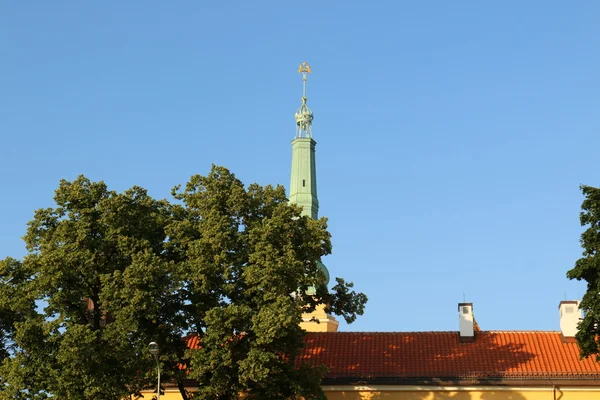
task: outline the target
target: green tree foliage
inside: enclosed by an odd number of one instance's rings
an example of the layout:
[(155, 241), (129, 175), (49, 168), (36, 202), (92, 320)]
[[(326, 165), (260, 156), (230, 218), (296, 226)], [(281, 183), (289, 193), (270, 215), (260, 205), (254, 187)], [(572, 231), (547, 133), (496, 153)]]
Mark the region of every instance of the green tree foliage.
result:
[[(324, 371), (319, 366), (297, 365), (296, 359), (302, 347), (304, 332), (299, 326), (302, 312), (311, 312), (320, 303), (330, 304), (330, 311), (351, 322), (363, 312), (366, 297), (340, 278), (332, 290), (326, 288), (317, 262), (332, 250), (325, 217), (315, 221), (302, 215), (299, 207), (288, 203), (283, 187), (244, 185), (226, 168), (213, 167), (208, 176), (193, 176), (184, 188), (173, 189), (174, 202), (152, 199), (143, 188), (135, 187), (122, 193), (107, 190), (106, 184), (81, 177), (72, 182), (62, 180), (55, 194), (56, 207), (37, 210), (24, 238), (29, 254), (21, 261), (8, 258), (0, 263), (0, 342), (2, 354), (0, 398), (120, 399), (155, 384), (155, 366), (147, 348), (149, 341), (159, 342), (163, 381), (177, 383), (184, 399), (234, 399), (241, 390), (256, 399), (324, 399), (319, 383)], [(183, 381), (192, 377), (201, 387), (196, 393), (185, 393)], [(185, 337), (198, 337), (201, 347), (188, 350)]]
[(584, 317), (579, 326), (579, 330), (576, 336), (580, 349), (582, 357), (587, 357), (595, 354), (598, 361), (600, 361), (600, 353), (599, 349), (600, 339), (600, 189), (589, 186), (581, 185), (581, 189), (585, 197), (581, 207), (580, 219), (581, 225), (587, 227), (581, 236), (580, 240), (583, 250), (582, 257), (576, 261), (574, 268), (567, 272), (568, 279), (586, 280), (587, 284), (587, 289), (580, 304), (580, 308), (584, 313)]

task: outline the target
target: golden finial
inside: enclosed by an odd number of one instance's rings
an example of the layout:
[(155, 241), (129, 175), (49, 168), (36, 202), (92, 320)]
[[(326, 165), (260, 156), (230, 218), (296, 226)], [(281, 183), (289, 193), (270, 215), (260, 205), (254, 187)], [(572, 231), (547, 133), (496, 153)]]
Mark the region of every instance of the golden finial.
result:
[(307, 74), (311, 73), (312, 71), (310, 66), (307, 62), (303, 62), (298, 68), (298, 72), (302, 74), (303, 88), (302, 104), (295, 114), (295, 116), (297, 127), (297, 137), (302, 137), (302, 135), (309, 138), (311, 137), (311, 126), (313, 118), (313, 113), (307, 105), (306, 88)]
[(307, 62), (304, 62), (299, 66), (298, 71), (300, 73), (309, 73), (313, 72), (311, 70), (310, 64), (309, 66)]

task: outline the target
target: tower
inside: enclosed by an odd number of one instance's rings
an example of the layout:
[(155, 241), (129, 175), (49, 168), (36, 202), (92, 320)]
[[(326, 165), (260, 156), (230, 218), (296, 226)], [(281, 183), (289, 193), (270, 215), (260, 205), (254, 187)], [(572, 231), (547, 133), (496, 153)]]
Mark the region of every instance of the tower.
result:
[[(312, 129), (313, 113), (307, 105), (306, 88), (307, 74), (312, 72), (311, 67), (305, 62), (299, 66), (298, 72), (302, 74), (303, 88), (302, 104), (295, 113), (296, 127), (296, 135), (292, 143), (292, 162), (289, 201), (302, 207), (302, 214), (317, 220), (319, 205), (317, 194), (316, 163), (315, 152), (316, 142), (312, 136)], [(308, 331), (317, 332), (336, 332), (339, 324), (334, 318), (326, 313), (324, 305), (320, 305), (313, 313), (303, 315), (302, 328)], [(318, 266), (325, 276), (327, 285), (329, 281), (329, 273), (325, 265), (319, 261)]]
[(306, 86), (307, 73), (311, 73), (311, 67), (305, 62), (299, 66), (298, 72), (302, 74), (303, 88), (302, 104), (295, 113), (296, 126), (296, 135), (292, 143), (292, 160), (290, 190), (290, 194), (289, 198), (290, 202), (300, 205), (303, 209), (302, 214), (314, 219), (318, 219), (318, 209), (319, 205), (317, 195), (316, 168), (315, 151), (316, 143), (312, 136), (312, 128), (313, 112), (307, 107)]

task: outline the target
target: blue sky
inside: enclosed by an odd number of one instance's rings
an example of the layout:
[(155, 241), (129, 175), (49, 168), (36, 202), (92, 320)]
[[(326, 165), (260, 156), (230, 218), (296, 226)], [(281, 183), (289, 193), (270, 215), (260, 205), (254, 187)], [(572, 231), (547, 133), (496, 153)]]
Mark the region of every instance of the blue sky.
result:
[(244, 182), (289, 184), (291, 145), (295, 130), (293, 115), (300, 103), (301, 79), (295, 69), (304, 60), (314, 67), (308, 83), (309, 104), (315, 115), (313, 133), (316, 139), (320, 213), (329, 218), (335, 252), (324, 260), (333, 276), (343, 276), (371, 298), (365, 316), (343, 330), (399, 331), (458, 330), (457, 303), (464, 299), (474, 303), (475, 315), (482, 329), (558, 330), (558, 301), (582, 296), (586, 286), (566, 280), (565, 273), (580, 255), (579, 238), (580, 183), (599, 186), (598, 149), (600, 145), (599, 95), (600, 91), (600, 3), (592, 1), (414, 2), (394, 1), (250, 2), (166, 1), (40, 2), (0, 1), (0, 258), (26, 254), (21, 238), (35, 209), (52, 205), (53, 192), (61, 178), (72, 180), (82, 173), (119, 191), (138, 184), (158, 198), (168, 197), (170, 189), (197, 173), (206, 174), (213, 162), (228, 167)]

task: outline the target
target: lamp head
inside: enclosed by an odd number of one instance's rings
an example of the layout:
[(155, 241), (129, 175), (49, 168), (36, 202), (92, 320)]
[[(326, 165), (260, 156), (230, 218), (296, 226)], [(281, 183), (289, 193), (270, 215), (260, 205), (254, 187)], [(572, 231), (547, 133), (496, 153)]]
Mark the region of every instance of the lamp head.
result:
[(148, 347), (149, 348), (149, 352), (155, 357), (156, 357), (160, 354), (160, 350), (158, 344), (155, 342), (151, 342)]

